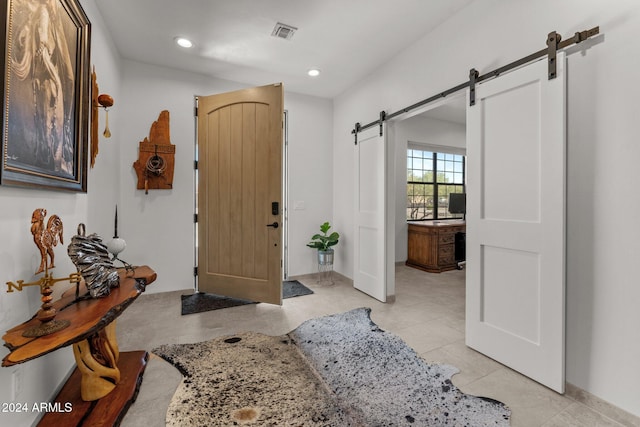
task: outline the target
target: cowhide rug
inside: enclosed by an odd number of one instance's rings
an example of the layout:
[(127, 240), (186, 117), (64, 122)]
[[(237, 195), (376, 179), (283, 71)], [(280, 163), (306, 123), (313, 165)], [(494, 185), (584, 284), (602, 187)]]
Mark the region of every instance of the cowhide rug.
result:
[(344, 313), (308, 320), (287, 335), (275, 337), (250, 332), (196, 344), (164, 345), (152, 351), (175, 366), (185, 377), (177, 390), (167, 411), (167, 426), (228, 426), (232, 425), (295, 426), (509, 426), (510, 410), (495, 400), (465, 395), (451, 383), (451, 376), (459, 371), (450, 365), (429, 365), (398, 337), (382, 330), (370, 320), (370, 309), (362, 308)]

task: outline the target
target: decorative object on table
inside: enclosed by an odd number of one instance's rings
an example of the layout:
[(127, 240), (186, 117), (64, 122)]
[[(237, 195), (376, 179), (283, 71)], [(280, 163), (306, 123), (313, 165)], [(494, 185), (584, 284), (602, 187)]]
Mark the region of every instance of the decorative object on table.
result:
[(32, 213), (31, 228), (33, 239), (41, 255), (41, 263), (35, 274), (46, 273), (38, 281), (27, 283), (22, 280), (6, 283), (8, 287), (7, 292), (22, 291), (25, 286), (39, 286), (41, 290), (41, 296), (42, 305), (36, 315), (40, 324), (25, 330), (22, 335), (26, 337), (37, 337), (51, 334), (69, 326), (70, 322), (66, 320), (55, 320), (56, 310), (52, 304), (52, 287), (56, 282), (64, 281), (79, 284), (81, 276), (74, 272), (67, 277), (55, 279), (49, 272), (49, 268), (54, 268), (54, 254), (53, 249), (59, 241), (63, 244), (63, 224), (58, 215), (52, 215), (47, 222), (47, 227), (44, 226), (44, 220), (47, 214), (46, 209), (38, 208)]
[(118, 215), (117, 206), (116, 204), (115, 212), (114, 235), (113, 239), (107, 244), (107, 249), (112, 255), (112, 261), (118, 261), (122, 263), (127, 271), (134, 271), (135, 267), (123, 260), (117, 256), (126, 248), (126, 241), (118, 236)]
[[(252, 425), (281, 425), (434, 426), (453, 425), (476, 426), (508, 426), (511, 412), (504, 404), (495, 400), (462, 393), (450, 380), (458, 370), (450, 365), (428, 363), (398, 336), (382, 330), (371, 320), (369, 308), (358, 308), (350, 311), (308, 320), (286, 335), (272, 336), (251, 332), (217, 338), (201, 343), (161, 345), (152, 351), (176, 367), (184, 377), (167, 409), (166, 426), (201, 425), (233, 425), (253, 422)], [(215, 412), (210, 407), (213, 398), (216, 404)]]
[[(87, 192), (87, 160), (90, 100), (90, 66), (89, 57), (91, 26), (79, 0), (49, 1), (14, 1), (3, 2), (2, 52), (4, 76), (0, 80), (4, 95), (2, 111), (3, 122), (1, 139), (0, 184), (83, 192)], [(49, 42), (43, 43), (40, 38), (44, 29)], [(45, 45), (49, 48), (43, 57), (42, 50)]]
[(330, 222), (325, 222), (320, 227), (321, 234), (312, 235), (311, 242), (306, 245), (317, 250), (318, 264), (318, 269), (321, 274), (319, 282), (328, 282), (329, 284), (333, 284), (332, 273), (333, 269), (334, 251), (333, 246), (337, 245), (339, 241), (339, 233), (335, 232), (327, 234), (331, 227)]
[(98, 235), (94, 233), (85, 237), (85, 224), (78, 224), (78, 234), (72, 238), (71, 242), (67, 248), (69, 256), (81, 275), (85, 280), (87, 289), (92, 298), (97, 298), (104, 297), (110, 294), (111, 288), (119, 286), (119, 275), (117, 269), (113, 264), (106, 246)]
[(148, 137), (139, 143), (139, 158), (134, 162), (133, 166), (136, 172), (138, 178), (137, 189), (144, 189), (146, 195), (150, 189), (172, 189), (175, 159), (175, 145), (170, 143), (169, 111), (163, 110), (160, 114), (157, 121), (152, 124)]
[[(47, 222), (46, 229), (44, 225), (44, 220), (47, 214), (46, 209), (38, 208), (32, 213), (31, 226), (31, 231), (34, 242), (38, 248), (41, 256), (40, 265), (35, 274), (38, 274), (44, 271), (55, 267), (54, 262), (55, 255), (52, 247), (57, 246), (58, 242), (63, 243), (63, 224), (58, 215), (52, 215)], [(50, 263), (48, 262), (50, 258)]]

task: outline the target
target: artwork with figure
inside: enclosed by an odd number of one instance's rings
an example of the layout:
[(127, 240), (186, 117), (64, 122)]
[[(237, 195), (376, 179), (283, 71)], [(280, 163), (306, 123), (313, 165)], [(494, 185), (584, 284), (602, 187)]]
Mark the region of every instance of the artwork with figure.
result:
[[(86, 120), (83, 102), (88, 99), (85, 86), (88, 76), (83, 75), (88, 66), (84, 44), (88, 29), (83, 29), (82, 20), (78, 20), (76, 14), (85, 15), (80, 6), (69, 0), (12, 0), (8, 22), (9, 33), (6, 43), (7, 74), (5, 84), (6, 101), (3, 170), (14, 169), (35, 176), (42, 176), (60, 180), (77, 180), (82, 173), (82, 145), (86, 137), (82, 131)], [(89, 25), (86, 20), (85, 28)]]

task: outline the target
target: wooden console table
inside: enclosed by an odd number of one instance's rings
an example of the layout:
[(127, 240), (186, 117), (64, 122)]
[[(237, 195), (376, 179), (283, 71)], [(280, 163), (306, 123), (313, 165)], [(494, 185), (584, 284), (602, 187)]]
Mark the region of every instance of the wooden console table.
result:
[[(3, 338), (10, 352), (2, 361), (2, 366), (10, 366), (28, 361), (72, 344), (77, 367), (54, 401), (62, 407), (69, 403), (73, 406), (71, 412), (49, 412), (40, 421), (39, 426), (117, 426), (136, 397), (148, 357), (147, 351), (119, 352), (115, 334), (115, 320), (157, 277), (156, 273), (148, 266), (139, 266), (132, 272), (120, 271), (120, 286), (112, 289), (107, 297), (75, 300), (75, 287), (70, 288), (53, 305), (57, 312), (56, 319), (70, 320), (70, 327), (42, 337), (28, 338), (22, 336), (23, 331), (39, 323), (36, 317), (7, 331)], [(86, 294), (86, 288), (80, 288), (80, 295)]]
[(433, 221), (408, 222), (408, 254), (406, 265), (430, 272), (439, 273), (445, 271), (452, 270), (457, 268), (457, 261), (455, 258), (455, 235), (459, 232), (465, 232), (466, 228), (465, 222), (460, 220), (454, 220), (450, 221)]

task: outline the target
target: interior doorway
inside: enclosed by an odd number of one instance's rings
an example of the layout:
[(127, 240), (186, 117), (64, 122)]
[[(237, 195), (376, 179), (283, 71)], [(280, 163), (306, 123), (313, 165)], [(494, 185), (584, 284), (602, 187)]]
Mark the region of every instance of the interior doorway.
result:
[[(394, 120), (395, 169), (394, 178), (395, 194), (407, 196), (396, 196), (395, 223), (395, 263), (403, 263), (407, 260), (408, 244), (408, 222), (411, 218), (408, 213), (408, 176), (412, 168), (408, 164), (408, 151), (410, 147), (423, 149), (435, 153), (450, 153), (460, 156), (466, 156), (466, 104), (465, 90), (451, 95), (447, 98), (401, 116)], [(453, 177), (443, 176), (442, 181), (454, 181)], [(441, 219), (447, 222), (447, 217)]]
[(196, 175), (196, 221), (197, 291), (275, 304), (282, 304), (283, 251), (282, 216), (284, 182), (283, 165), (284, 156), (283, 121), (283, 88), (281, 83), (198, 98), (197, 110)]
[[(564, 53), (559, 53), (555, 62), (556, 71), (550, 79), (547, 61), (538, 61), (480, 84), (468, 93), (474, 95), (472, 105), (466, 111), (465, 145), (468, 150), (468, 194), (466, 206), (466, 257), (469, 269), (466, 273), (465, 300), (465, 344), (470, 347), (560, 393), (565, 391), (565, 292), (566, 80)], [(396, 159), (400, 162), (412, 139), (398, 131), (406, 122), (396, 127)], [(398, 258), (401, 262), (404, 245), (400, 242)], [(398, 215), (397, 225), (406, 220), (406, 215)], [(405, 181), (397, 172), (397, 186)], [(402, 231), (396, 234), (401, 240), (406, 234)], [(426, 109), (410, 116), (415, 117), (425, 113)]]

